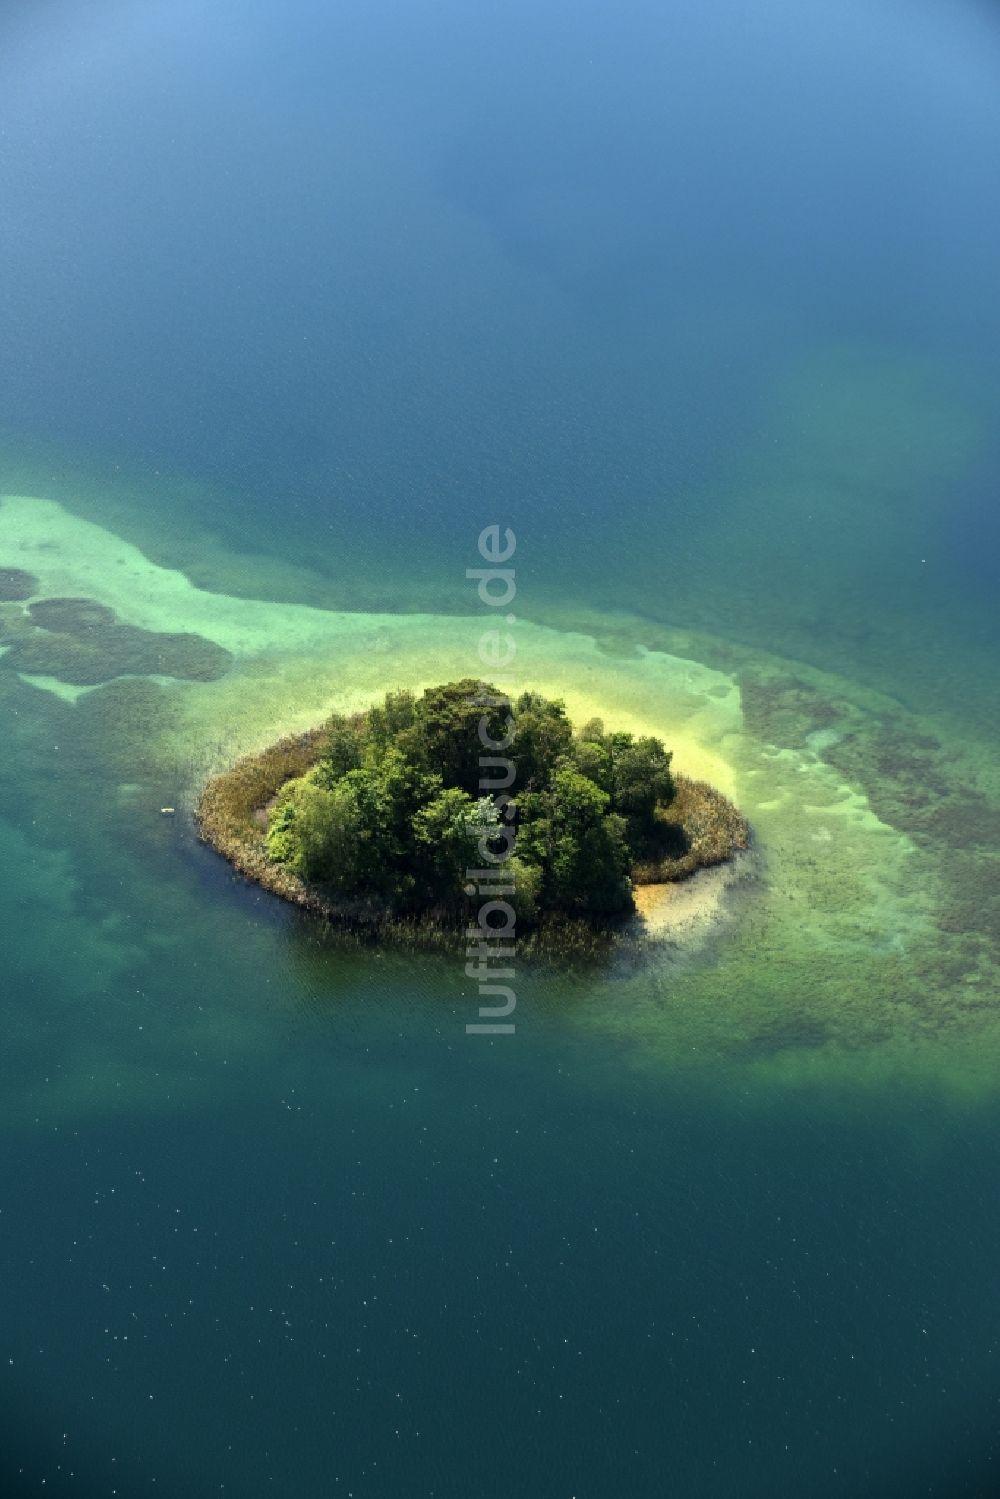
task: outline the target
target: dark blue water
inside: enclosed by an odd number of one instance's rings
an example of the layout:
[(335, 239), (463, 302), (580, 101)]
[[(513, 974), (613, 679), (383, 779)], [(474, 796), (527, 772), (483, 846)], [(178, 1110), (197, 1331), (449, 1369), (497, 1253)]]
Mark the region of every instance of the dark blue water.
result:
[[(623, 577), (654, 614), (689, 612), (707, 585), (697, 558), (727, 519), (736, 560), (762, 517), (726, 515), (751, 463), (776, 519), (803, 501), (782, 485), (828, 477), (829, 448), (870, 483), (857, 422), (870, 420), (886, 447), (886, 467), (908, 508), (945, 465), (950, 500), (942, 524), (913, 539), (933, 547), (931, 585), (949, 591), (977, 540), (996, 470), (998, 187), (997, 33), (988, 7), (866, 4), (766, 5), (749, 18), (721, 3), (687, 16), (681, 7), (418, 7), (222, 6), (209, 21), (193, 6), (51, 6), (9, 24), (4, 73), (4, 426), (24, 445), (94, 454), (105, 485), (109, 454), (121, 466), (217, 482), (211, 524), (224, 535), (315, 562), (317, 530), (326, 542), (319, 567), (342, 578), (365, 566), (441, 591), (455, 568), (456, 539), (501, 500), (545, 586), (611, 600)], [(872, 383), (849, 411), (840, 398), (860, 365)], [(884, 563), (908, 532), (884, 514)], [(851, 535), (819, 537), (848, 566)]]
[(630, 1091), (626, 1097), (581, 1098), (581, 1079), (558, 1047), (533, 1040), (516, 1054), (466, 1056), (438, 1035), (435, 1065), (425, 1036), (352, 1037), (317, 1066), (284, 1052), (251, 1079), (218, 1083), (214, 1102), (138, 1125), (128, 1115), (54, 1134), (5, 1160), (5, 1180), (22, 1205), (5, 1237), (19, 1292), (5, 1315), (7, 1404), (19, 1420), (12, 1451), (58, 1492), (199, 1493), (547, 1494), (986, 1494), (995, 1437), (995, 1131), (920, 1116), (909, 1121), (946, 1136), (930, 1161), (871, 1120), (831, 1121), (809, 1106), (762, 1118), (736, 1101)]
[[(538, 5), (128, 4), (6, 6), (0, 28), (0, 491), (56, 497), (212, 588), (353, 607), (450, 613), (468, 607), (463, 571), (478, 527), (499, 518), (517, 530), (527, 613), (559, 623), (639, 618), (770, 651), (881, 690), (988, 756), (994, 732), (1000, 381), (1000, 19), (976, 4)], [(2, 1390), (8, 1493), (606, 1498), (610, 1496), (980, 1496), (996, 1492), (998, 1107), (993, 1091), (878, 1075), (866, 1055), (784, 1090), (725, 1053), (644, 1062), (643, 1038), (574, 1023), (587, 983), (526, 974), (516, 1047), (469, 1043), (460, 966), (330, 950), (304, 925), (230, 883), (186, 835), (133, 836), (111, 803), (138, 743), (105, 775), (90, 725), (59, 760), (63, 706), (2, 675), (3, 952)], [(979, 805), (944, 835), (957, 860), (987, 825)], [(763, 953), (759, 991), (788, 982), (780, 953)], [(915, 995), (935, 1036), (934, 971)], [(997, 886), (976, 876), (977, 912)]]

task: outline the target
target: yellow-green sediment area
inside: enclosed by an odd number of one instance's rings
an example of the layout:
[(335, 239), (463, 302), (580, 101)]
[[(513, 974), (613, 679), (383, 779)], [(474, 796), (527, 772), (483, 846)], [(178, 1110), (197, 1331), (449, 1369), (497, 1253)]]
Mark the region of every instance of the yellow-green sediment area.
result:
[[(713, 639), (615, 619), (590, 621), (586, 630), (553, 628), (523, 618), (508, 627), (517, 642), (516, 684), (564, 698), (575, 722), (599, 715), (618, 726), (661, 736), (674, 751), (677, 769), (715, 785), (744, 811), (754, 831), (753, 873), (722, 899), (729, 915), (695, 952), (667, 947), (648, 969), (589, 980), (566, 1010), (567, 1023), (602, 1031), (633, 1048), (636, 1067), (678, 1066), (720, 1053), (794, 1086), (822, 1077), (881, 1080), (890, 1072), (917, 1072), (965, 1090), (991, 1089), (1000, 1073), (1000, 1008), (996, 1001), (997, 920), (983, 893), (994, 852), (988, 833), (1000, 814), (984, 761), (885, 697), (796, 663)], [(120, 622), (154, 632), (197, 634), (232, 653), (232, 669), (214, 681), (186, 681), (162, 677), (84, 688), (42, 676), (24, 678), (32, 691), (55, 695), (72, 714), (106, 718), (109, 737), (127, 732), (145, 745), (141, 765), (121, 768), (137, 817), (154, 814), (164, 798), (188, 813), (205, 778), (240, 755), (317, 724), (329, 711), (361, 708), (391, 687), (429, 684), (479, 671), (479, 635), (496, 623), (485, 609), (462, 616), (341, 612), (304, 605), (234, 597), (195, 587), (182, 573), (156, 565), (132, 544), (50, 500), (8, 495), (0, 503), (0, 567), (23, 569), (38, 578), (37, 597), (89, 598), (114, 610)]]

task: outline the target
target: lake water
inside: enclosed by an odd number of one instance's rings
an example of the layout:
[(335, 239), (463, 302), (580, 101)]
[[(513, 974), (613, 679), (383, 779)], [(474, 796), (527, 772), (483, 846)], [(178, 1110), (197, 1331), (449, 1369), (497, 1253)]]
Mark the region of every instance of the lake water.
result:
[[(3, 1041), (0, 1329), (3, 1494), (397, 1496), (409, 1499), (988, 1495), (998, 1491), (1000, 1052), (996, 654), (1000, 462), (1000, 19), (984, 4), (702, 4), (320, 5), (319, 0), (7, 4), (0, 19), (0, 565), (34, 573), (40, 597), (91, 597), (148, 632), (197, 634), (232, 652), (226, 675), (205, 683), (133, 668), (96, 687), (53, 657), (18, 658), (21, 603), (0, 603)], [(516, 532), (518, 671), (585, 712), (664, 733), (680, 767), (714, 776), (751, 817), (755, 849), (712, 920), (643, 963), (565, 973), (519, 963), (515, 1034), (474, 1037), (477, 996), (463, 958), (355, 949), (239, 881), (195, 839), (191, 810), (203, 777), (247, 749), (395, 686), (473, 673), (485, 612), (467, 575), (482, 526)]]

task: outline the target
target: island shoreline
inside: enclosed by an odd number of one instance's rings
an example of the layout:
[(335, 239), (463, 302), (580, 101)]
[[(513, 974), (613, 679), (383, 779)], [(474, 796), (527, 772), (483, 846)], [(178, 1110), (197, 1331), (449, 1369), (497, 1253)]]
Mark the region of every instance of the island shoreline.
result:
[[(294, 906), (320, 917), (361, 940), (387, 939), (421, 947), (440, 948), (451, 946), (462, 928), (435, 909), (405, 915), (374, 899), (337, 900), (268, 857), (266, 850), (267, 812), (285, 783), (311, 770), (320, 758), (327, 730), (320, 726), (281, 738), (258, 752), (247, 754), (206, 782), (193, 810), (199, 838), (229, 863), (241, 876)], [(677, 774), (669, 821), (679, 829), (678, 854), (657, 864), (635, 865), (631, 876), (636, 887), (680, 884), (699, 872), (729, 863), (749, 851), (751, 838), (749, 823), (727, 797), (707, 783)], [(555, 947), (579, 955), (639, 941), (648, 944), (671, 937), (669, 923), (647, 931), (639, 907), (623, 918), (601, 922), (577, 917), (553, 918), (530, 937), (531, 946), (543, 952)]]

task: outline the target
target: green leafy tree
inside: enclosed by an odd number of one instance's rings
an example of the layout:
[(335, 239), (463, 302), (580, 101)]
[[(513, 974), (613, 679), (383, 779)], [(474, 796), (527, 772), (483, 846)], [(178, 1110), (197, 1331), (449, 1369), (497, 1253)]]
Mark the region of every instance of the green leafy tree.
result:
[[(607, 731), (597, 718), (574, 735), (563, 703), (527, 691), (513, 705), (489, 682), (470, 678), (428, 689), (418, 701), (410, 692), (391, 693), (365, 715), (331, 717), (322, 756), (314, 770), (283, 788), (269, 817), (267, 854), (301, 876), (343, 896), (373, 897), (403, 909), (460, 903), (467, 869), (484, 863), (481, 839), (499, 855), (507, 846), (516, 815), (517, 843), (505, 866), (519, 918), (528, 924), (548, 910), (605, 914), (627, 909), (631, 902), (628, 870), (635, 859), (653, 849), (659, 834), (658, 812), (673, 796), (669, 754), (657, 739)], [(515, 784), (505, 787), (502, 765), (482, 769), (492, 788), (487, 796), (479, 789), (482, 759), (512, 760)]]
[(572, 742), (570, 752), (573, 761), (582, 774), (592, 781), (610, 796), (613, 790), (613, 766), (611, 746), (601, 718), (594, 718), (584, 725)]
[(439, 772), (446, 787), (459, 787), (474, 796), (479, 792), (480, 757), (505, 752), (489, 748), (480, 736), (480, 723), (485, 720), (484, 735), (495, 743), (501, 743), (509, 737), (508, 724), (510, 713), (506, 698), (495, 686), (477, 679), (469, 678), (457, 682), (428, 689), (417, 706), (417, 719), (428, 763)]
[(518, 791), (537, 790), (547, 785), (555, 766), (570, 749), (572, 741), (572, 729), (563, 701), (546, 699), (539, 693), (526, 692), (517, 699), (514, 707), (515, 735), (509, 755), (516, 767), (516, 784)]
[(645, 736), (623, 747), (617, 756), (614, 772), (615, 785), (611, 806), (627, 820), (630, 840), (634, 853), (644, 852), (655, 843), (657, 836), (656, 808), (669, 804), (675, 792), (670, 768), (671, 756), (659, 740)]
[(413, 726), (416, 720), (416, 699), (413, 693), (406, 690), (387, 693), (382, 705), (373, 705), (368, 712), (364, 736), (367, 746), (377, 759), (394, 743), (399, 735)]
[(267, 844), (269, 857), (284, 863), (303, 879), (324, 884), (344, 894), (353, 893), (363, 878), (359, 856), (363, 843), (362, 810), (351, 790), (342, 783), (332, 789), (323, 786), (313, 772), (283, 787), (269, 821)]
[(279, 792), (269, 813), (266, 840), (267, 855), (277, 863), (286, 864), (294, 873), (303, 874), (299, 864), (300, 843), (296, 823), (297, 804), (302, 778), (286, 782)]
[(319, 783), (330, 789), (351, 770), (360, 767), (362, 755), (361, 732), (356, 724), (344, 715), (334, 714), (328, 722), (326, 743), (317, 768)]
[(475, 800), (459, 788), (452, 787), (440, 791), (414, 813), (412, 820), (413, 839), (421, 880), (425, 889), (434, 898), (455, 902), (463, 892), (467, 869), (477, 863), (476, 841), (499, 821), (492, 799)]
[(576, 767), (610, 796), (612, 810), (626, 818), (630, 841), (634, 854), (647, 853), (658, 839), (657, 807), (667, 806), (674, 796), (674, 785), (670, 769), (671, 755), (658, 740), (652, 737), (635, 738), (632, 734), (621, 731), (606, 733), (600, 720), (591, 720), (573, 741), (571, 756)]
[(517, 845), (519, 858), (542, 869), (542, 898), (545, 904), (567, 911), (586, 911), (607, 914), (626, 909), (632, 901), (628, 872), (631, 860), (624, 819), (609, 811), (610, 796), (572, 766), (564, 765), (553, 774), (548, 791), (527, 794), (522, 801), (522, 821)]
[(405, 900), (415, 887), (410, 848), (414, 809), (437, 794), (441, 787), (441, 777), (428, 774), (409, 763), (399, 751), (393, 747), (388, 749), (379, 761), (348, 773), (341, 785), (356, 801), (360, 819), (359, 848), (359, 871), (363, 890), (395, 900)]
[(354, 855), (358, 892), (394, 899), (404, 893), (399, 868), (403, 847), (398, 821), (398, 809), (386, 779), (378, 767), (364, 766), (348, 773), (337, 789), (337, 793), (356, 808), (358, 825), (357, 844)]
[(544, 873), (540, 865), (528, 863), (516, 853), (505, 866), (515, 893), (507, 897), (514, 906), (519, 924), (529, 926), (535, 922), (541, 914)]

